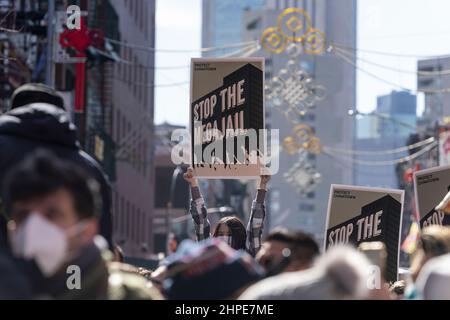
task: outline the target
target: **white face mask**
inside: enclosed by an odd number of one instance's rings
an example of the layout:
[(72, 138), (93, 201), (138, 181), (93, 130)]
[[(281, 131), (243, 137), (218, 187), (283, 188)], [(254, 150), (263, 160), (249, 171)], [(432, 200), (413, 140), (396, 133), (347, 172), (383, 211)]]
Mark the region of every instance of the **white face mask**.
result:
[[(73, 235), (75, 230), (72, 228), (67, 231), (57, 226), (40, 215), (33, 212), (16, 230), (8, 230), (8, 234), (13, 254), (17, 257), (31, 260), (34, 259), (43, 274), (48, 277), (54, 274), (62, 265), (67, 260), (68, 254), (68, 237)], [(79, 229), (79, 223), (73, 227)], [(77, 229), (75, 233), (80, 233)]]
[(229, 245), (231, 245), (232, 241), (232, 237), (230, 236), (220, 236), (216, 237), (216, 238), (221, 240)]

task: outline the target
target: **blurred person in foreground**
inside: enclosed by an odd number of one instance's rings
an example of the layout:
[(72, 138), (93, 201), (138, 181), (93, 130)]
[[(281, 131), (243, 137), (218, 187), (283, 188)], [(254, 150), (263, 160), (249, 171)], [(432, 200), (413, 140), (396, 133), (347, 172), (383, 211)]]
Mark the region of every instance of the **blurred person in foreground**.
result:
[[(10, 110), (0, 116), (0, 185), (9, 170), (28, 155), (38, 148), (44, 148), (51, 151), (62, 159), (75, 162), (85, 170), (88, 175), (97, 181), (100, 186), (101, 200), (100, 234), (107, 240), (112, 250), (111, 196), (111, 188), (99, 164), (80, 148), (80, 144), (77, 138), (77, 130), (74, 124), (70, 121), (68, 113), (65, 108), (63, 99), (56, 90), (42, 84), (29, 83), (22, 86), (14, 91), (11, 100)], [(0, 241), (3, 236), (3, 244), (5, 235), (0, 230)]]
[(368, 259), (361, 253), (349, 246), (337, 246), (330, 249), (323, 255), (317, 259), (313, 267), (302, 271), (285, 273), (265, 279), (248, 288), (239, 298), (243, 300), (309, 300), (313, 299), (326, 300), (355, 299), (368, 299), (372, 297), (372, 290), (367, 286), (370, 267), (371, 265)]
[(282, 228), (278, 228), (269, 233), (256, 256), (256, 261), (266, 270), (267, 276), (275, 275), (284, 272), (288, 272), (304, 270), (311, 267), (315, 259), (319, 254), (319, 247), (313, 237), (299, 230), (290, 230)]
[(411, 257), (411, 276), (414, 283), (410, 283), (406, 288), (405, 297), (409, 299), (417, 298), (417, 292), (415, 283), (424, 266), (430, 259), (450, 253), (450, 227), (436, 225), (432, 225), (423, 229), (418, 242), (417, 248)]
[(422, 268), (425, 264), (430, 259), (450, 252), (450, 227), (446, 227), (437, 225), (432, 225), (423, 229), (418, 242), (418, 246), (415, 252), (413, 253), (411, 261), (411, 274), (414, 281), (416, 280)]
[(235, 299), (250, 285), (263, 278), (263, 270), (245, 250), (235, 250), (224, 242), (216, 238), (212, 238), (199, 242), (195, 242), (191, 240), (184, 240), (175, 254), (167, 258), (167, 265), (164, 271), (163, 286), (168, 299), (174, 300), (187, 299), (192, 300), (215, 299)]
[[(219, 220), (212, 233), (212, 237), (219, 238), (236, 250), (244, 249), (254, 257), (258, 251), (261, 245), (261, 239), (265, 216), (265, 207), (264, 203), (267, 190), (267, 184), (271, 177), (267, 175), (261, 175), (260, 181), (256, 197), (252, 204), (250, 216), (248, 224), (246, 229), (241, 220), (235, 216), (226, 216)], [(210, 223), (207, 216), (207, 211), (204, 200), (200, 191), (197, 179), (195, 176), (193, 168), (189, 167), (184, 175), (184, 179), (190, 184), (192, 197), (190, 211), (195, 225), (197, 240), (200, 241), (211, 237), (210, 230)]]
[[(35, 298), (68, 299), (157, 299), (161, 297), (156, 289), (148, 287), (145, 280), (134, 267), (116, 262), (110, 262), (113, 254), (108, 250), (106, 242), (98, 233), (99, 200), (99, 187), (95, 180), (89, 177), (74, 163), (61, 161), (47, 151), (37, 149), (37, 152), (29, 156), (9, 173), (5, 179), (2, 196), (5, 202), (5, 209), (11, 218), (8, 224), (8, 237), (12, 252), (18, 260), (18, 268), (27, 275)], [(69, 284), (75, 285), (76, 290), (71, 290)]]
[(1, 245), (0, 250), (0, 300), (7, 300), (28, 299), (32, 298), (32, 291), (31, 284), (28, 280), (25, 274), (19, 270), (17, 266), (17, 262), (7, 248)]
[(450, 300), (450, 253), (432, 258), (426, 262), (418, 276), (415, 284), (416, 292), (416, 299), (433, 300)]

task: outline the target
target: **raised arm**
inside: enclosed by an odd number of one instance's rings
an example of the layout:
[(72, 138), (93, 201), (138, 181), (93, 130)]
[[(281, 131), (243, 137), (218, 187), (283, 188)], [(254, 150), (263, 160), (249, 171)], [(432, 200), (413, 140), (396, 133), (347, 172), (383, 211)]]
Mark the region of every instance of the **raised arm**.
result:
[(267, 175), (262, 175), (260, 178), (260, 182), (255, 199), (253, 201), (252, 205), (250, 218), (247, 227), (247, 251), (254, 257), (261, 247), (261, 240), (265, 217), (265, 198), (267, 190), (267, 184), (271, 177)]
[(197, 179), (194, 174), (194, 170), (190, 166), (187, 170), (183, 177), (190, 184), (192, 200), (191, 199), (190, 211), (194, 224), (196, 233), (197, 241), (200, 241), (210, 237), (210, 223), (207, 217), (207, 210), (204, 203), (204, 199), (202, 198)]

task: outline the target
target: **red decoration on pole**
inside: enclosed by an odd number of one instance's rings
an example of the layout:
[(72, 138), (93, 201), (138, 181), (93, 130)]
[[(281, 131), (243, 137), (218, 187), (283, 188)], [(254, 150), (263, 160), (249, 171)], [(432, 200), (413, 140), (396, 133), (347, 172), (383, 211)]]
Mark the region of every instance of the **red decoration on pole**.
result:
[[(87, 58), (86, 51), (90, 46), (99, 47), (104, 45), (104, 36), (101, 30), (93, 29), (95, 30), (89, 30), (86, 25), (85, 19), (83, 16), (81, 19), (80, 29), (67, 29), (61, 33), (59, 41), (63, 48), (69, 48), (75, 51), (75, 57), (80, 58)], [(86, 62), (77, 62), (76, 67), (75, 101), (74, 111), (78, 113), (83, 113), (85, 110), (85, 94), (86, 80), (85, 76), (86, 70)]]
[(404, 175), (404, 181), (407, 183), (411, 183), (413, 182), (414, 172), (420, 171), (421, 167), (419, 163), (415, 163), (414, 167), (409, 169), (405, 170)]

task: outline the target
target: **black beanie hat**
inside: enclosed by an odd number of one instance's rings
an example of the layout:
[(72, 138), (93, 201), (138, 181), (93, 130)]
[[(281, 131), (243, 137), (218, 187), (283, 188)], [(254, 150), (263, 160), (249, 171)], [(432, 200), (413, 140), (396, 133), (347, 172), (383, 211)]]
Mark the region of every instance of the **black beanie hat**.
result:
[(27, 105), (33, 103), (47, 103), (55, 106), (65, 110), (64, 101), (62, 97), (57, 91), (50, 87), (43, 84), (37, 83), (30, 83), (21, 86), (15, 90), (12, 96), (10, 110)]

